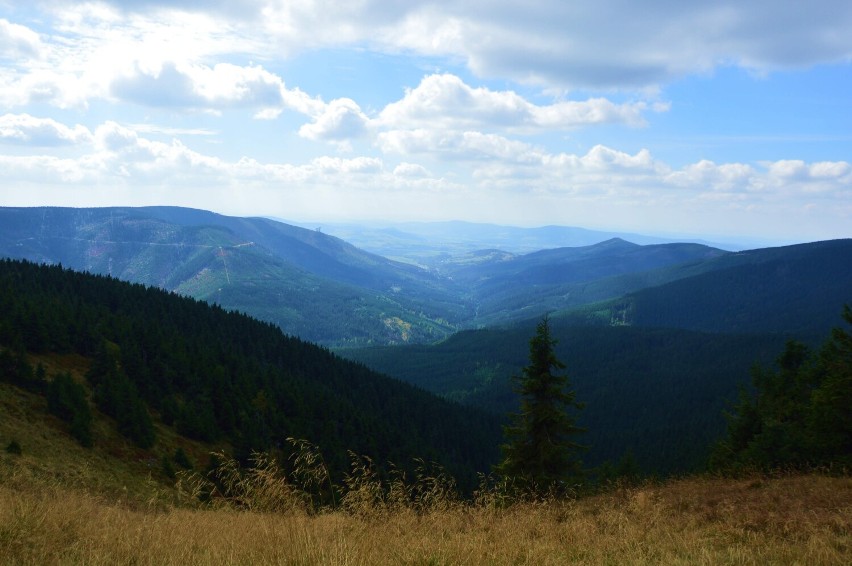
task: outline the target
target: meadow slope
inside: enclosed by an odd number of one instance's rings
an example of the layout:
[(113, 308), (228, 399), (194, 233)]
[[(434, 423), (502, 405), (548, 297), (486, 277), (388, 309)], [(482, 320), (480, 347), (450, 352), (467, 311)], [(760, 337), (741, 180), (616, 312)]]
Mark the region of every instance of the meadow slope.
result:
[(339, 511), (310, 514), (297, 511), (281, 514), (240, 511), (229, 508), (201, 509), (111, 501), (97, 495), (55, 487), (27, 488), (0, 486), (0, 554), (8, 564), (323, 564), (375, 565), (388, 564), (761, 564), (848, 564), (852, 558), (852, 479), (811, 476), (735, 480), (688, 478), (657, 485), (617, 489), (604, 494), (575, 500), (513, 505), (500, 508), (461, 504), (419, 513), (409, 509), (363, 514)]

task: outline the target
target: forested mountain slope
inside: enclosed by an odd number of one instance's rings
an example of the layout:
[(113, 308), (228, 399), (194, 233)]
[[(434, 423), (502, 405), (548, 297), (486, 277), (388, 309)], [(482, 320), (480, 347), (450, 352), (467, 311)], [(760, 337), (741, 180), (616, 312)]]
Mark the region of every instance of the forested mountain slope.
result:
[[(229, 444), (243, 458), (252, 451), (280, 447), (287, 437), (305, 438), (323, 448), (334, 470), (346, 469), (348, 450), (371, 456), (378, 462), (392, 461), (401, 466), (410, 465), (414, 456), (442, 463), (462, 480), (472, 481), (476, 471), (486, 471), (496, 457), (500, 434), (497, 418), (463, 408), (339, 358), (326, 350), (282, 334), (277, 328), (242, 315), (152, 288), (57, 267), (7, 260), (0, 261), (0, 343), (3, 379), (34, 390), (45, 389), (44, 377), (22, 369), (26, 352), (75, 352), (92, 361), (87, 378), (96, 405), (133, 435), (149, 416), (192, 438)], [(142, 433), (137, 443), (144, 447), (150, 442)]]
[(846, 239), (748, 251), (724, 256), (700, 266), (704, 273), (632, 293), (617, 307), (626, 311), (627, 323), (637, 326), (671, 327), (716, 332), (780, 332), (808, 338), (824, 335), (828, 328), (836, 324), (844, 304), (852, 302), (852, 239)]
[(698, 244), (673, 244), (639, 245), (619, 239), (612, 239), (589, 246), (549, 249), (518, 256), (496, 253), (480, 253), (461, 256), (442, 265), (441, 271), (453, 280), (465, 286), (477, 300), (477, 324), (491, 324), (526, 318), (550, 311), (557, 311), (611, 298), (684, 276), (680, 268), (704, 263), (729, 253), (718, 249)]
[(247, 313), (275, 324), (285, 331), (311, 341), (330, 344), (379, 342), (432, 341), (446, 336), (463, 319), (469, 317), (469, 311), (452, 286), (421, 269), (364, 252), (336, 238), (265, 219), (228, 217), (198, 210), (169, 207), (77, 209), (53, 208), (0, 208), (0, 256), (56, 264), (166, 289)]
[[(625, 327), (577, 327), (552, 318), (553, 336), (557, 339), (556, 356), (566, 364), (566, 372), (579, 400), (586, 407), (577, 413), (578, 423), (588, 431), (579, 441), (591, 446), (583, 458), (588, 467), (618, 461), (629, 453), (644, 472), (669, 474), (702, 468), (711, 445), (724, 431), (723, 409), (736, 399), (738, 386), (748, 384), (750, 367), (756, 362), (769, 363), (783, 347), (785, 337), (776, 335), (719, 335), (672, 329), (649, 329)], [(502, 416), (518, 410), (518, 401), (509, 377), (518, 374), (527, 361), (527, 340), (535, 328), (531, 321), (508, 328), (460, 332), (441, 344), (380, 347), (344, 351), (342, 354), (383, 372), (472, 407), (484, 408)]]
[[(842, 240), (728, 254), (621, 277), (671, 278), (677, 281), (638, 291), (623, 298), (551, 315), (558, 356), (566, 363), (579, 400), (588, 403), (578, 422), (588, 428), (589, 463), (596, 464), (630, 452), (646, 470), (681, 471), (700, 464), (711, 442), (725, 429), (721, 410), (736, 399), (738, 385), (749, 385), (749, 371), (754, 362), (770, 363), (789, 339), (798, 339), (815, 346), (839, 323), (844, 304), (852, 302), (852, 240)], [(525, 365), (524, 337), (533, 333), (534, 320), (496, 329), (462, 332), (437, 345), (345, 351), (344, 355), (439, 394), (504, 415), (519, 405), (508, 380)], [(613, 241), (606, 244), (629, 252), (633, 244)]]
[[(333, 347), (438, 342), (460, 329), (515, 323), (551, 312), (563, 314), (586, 306), (586, 322), (665, 326), (714, 331), (760, 331), (785, 328), (818, 333), (839, 310), (838, 298), (849, 285), (850, 241), (844, 240), (731, 253), (701, 244), (679, 243), (640, 245), (616, 238), (586, 246), (553, 248), (520, 255), (492, 249), (446, 256), (428, 269), (389, 260), (359, 249), (335, 237), (262, 218), (235, 218), (198, 210), (169, 207), (85, 209), (39, 208), (0, 208), (0, 256), (61, 265), (167, 289), (265, 320), (298, 337)], [(447, 236), (465, 228), (449, 223)], [(795, 320), (810, 321), (793, 329), (788, 324)], [(751, 316), (751, 309), (763, 309), (759, 318)]]

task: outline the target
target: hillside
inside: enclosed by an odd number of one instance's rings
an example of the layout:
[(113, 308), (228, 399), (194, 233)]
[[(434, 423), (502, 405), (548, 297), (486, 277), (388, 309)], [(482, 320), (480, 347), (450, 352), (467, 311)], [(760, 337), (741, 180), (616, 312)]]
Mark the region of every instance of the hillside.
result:
[(156, 289), (56, 267), (3, 260), (0, 264), (0, 355), (3, 380), (35, 392), (44, 392), (57, 376), (41, 374), (28, 358), (48, 354), (77, 355), (85, 360), (71, 378), (86, 385), (92, 406), (113, 419), (124, 435), (143, 449), (156, 448), (156, 433), (151, 443), (143, 421), (150, 417), (155, 428), (162, 425), (187, 438), (228, 445), (243, 458), (252, 451), (282, 446), (287, 437), (304, 438), (327, 450), (329, 465), (338, 472), (348, 466), (347, 449), (405, 467), (416, 457), (441, 462), (469, 486), (476, 471), (486, 471), (495, 459), (501, 431), (495, 418), (461, 408), (412, 387), (336, 357), (328, 351), (284, 335), (272, 325)]
[(672, 327), (715, 332), (787, 332), (804, 337), (821, 334), (835, 324), (844, 304), (852, 301), (852, 240), (846, 239), (742, 252), (734, 255), (721, 257), (702, 266), (703, 273), (659, 286), (641, 290), (627, 296), (622, 307), (629, 312), (628, 322), (636, 326)]
[[(581, 246), (551, 248), (520, 254), (493, 248), (470, 249), (474, 235), (504, 243), (514, 235), (522, 242), (554, 242), (607, 236), (603, 233), (576, 233), (549, 226), (536, 230), (470, 226), (455, 223), (421, 228), (425, 246), (447, 241), (446, 251), (425, 267), (394, 261), (362, 250), (336, 237), (263, 218), (234, 218), (199, 210), (169, 207), (85, 209), (41, 208), (0, 208), (0, 256), (65, 266), (165, 289), (247, 314), (276, 325), (289, 334), (331, 347), (355, 347), (386, 344), (436, 343), (459, 330), (518, 322), (550, 312), (568, 313), (584, 306), (588, 323), (624, 322), (643, 299), (657, 321), (637, 311), (630, 323), (642, 325), (672, 325), (695, 329), (724, 328), (731, 316), (712, 325), (660, 319), (667, 311), (686, 313), (692, 287), (710, 286), (699, 294), (705, 299), (728, 282), (697, 279), (628, 301), (621, 298), (655, 287), (711, 273), (739, 268), (751, 270), (774, 261), (783, 272), (785, 262), (794, 262), (812, 289), (822, 289), (826, 264), (808, 260), (812, 244), (733, 253), (698, 243), (636, 244), (617, 237)], [(768, 271), (760, 275), (739, 276), (743, 284), (726, 292), (743, 293), (746, 310), (760, 300), (753, 291), (777, 277)], [(840, 274), (832, 298), (848, 280), (849, 250), (842, 241), (824, 244)], [(814, 300), (790, 305), (805, 311), (820, 301), (819, 292), (799, 289)], [(837, 309), (826, 302), (814, 327), (822, 325)], [(773, 290), (775, 301), (791, 296), (791, 288)], [(460, 248), (449, 241), (456, 237), (467, 243)], [(720, 305), (706, 307), (719, 315)], [(602, 301), (618, 301), (600, 307)]]
[[(551, 501), (496, 507), (441, 500), (434, 508), (419, 512), (406, 508), (384, 511), (367, 507), (323, 513), (257, 511), (228, 505), (211, 508), (127, 502), (60, 487), (45, 489), (0, 485), (0, 554), (11, 564), (148, 564), (169, 565), (234, 563), (239, 564), (366, 565), (426, 564), (550, 565), (581, 564), (706, 564), (721, 565), (796, 564), (845, 566), (850, 560), (849, 532), (852, 527), (852, 482), (849, 478), (810, 476), (732, 479), (690, 478), (659, 484), (625, 487), (575, 501)], [(0, 453), (0, 463), (12, 458)]]
[(686, 276), (685, 267), (704, 264), (728, 253), (721, 250), (698, 244), (674, 244), (638, 245), (619, 239), (611, 239), (593, 245), (543, 250), (518, 256), (496, 253), (474, 253), (448, 260), (441, 267), (441, 272), (467, 289), (477, 302), (476, 322), (481, 325), (496, 324), (528, 318), (545, 312), (562, 310), (620, 296), (626, 293)]
[[(557, 355), (567, 366), (566, 372), (579, 400), (587, 406), (577, 413), (578, 424), (588, 430), (580, 440), (591, 447), (582, 457), (587, 466), (597, 466), (607, 461), (614, 463), (629, 453), (645, 473), (680, 473), (703, 468), (710, 445), (723, 434), (725, 422), (721, 412), (736, 399), (738, 386), (749, 383), (749, 370), (755, 362), (770, 363), (782, 348), (786, 337), (770, 335), (718, 335), (672, 329), (653, 330), (625, 327), (576, 327), (555, 319), (551, 320)], [(527, 341), (533, 332), (533, 322), (498, 330), (464, 331), (439, 344), (345, 350), (341, 354), (375, 369), (471, 407), (484, 408), (501, 416), (518, 410), (518, 401), (509, 380), (527, 363)]]
[(276, 324), (284, 331), (307, 340), (328, 344), (381, 342), (432, 341), (444, 337), (467, 315), (467, 308), (454, 288), (423, 270), (362, 251), (334, 237), (268, 220), (227, 217), (204, 211), (169, 207), (68, 209), (60, 208), (0, 208), (0, 256), (64, 266), (157, 287), (227, 307)]
[[(578, 398), (587, 406), (578, 416), (579, 424), (588, 428), (586, 464), (597, 465), (631, 454), (644, 471), (666, 473), (700, 469), (710, 444), (723, 433), (725, 422), (721, 412), (736, 400), (738, 387), (749, 384), (749, 369), (756, 363), (770, 365), (788, 339), (799, 339), (815, 347), (840, 323), (844, 304), (852, 302), (852, 241), (841, 240), (728, 254), (692, 245), (641, 246), (614, 240), (588, 248), (540, 252), (531, 256), (572, 255), (576, 258), (590, 257), (594, 265), (600, 258), (642, 250), (643, 263), (655, 254), (677, 258), (676, 264), (627, 275), (593, 280), (592, 285), (617, 282), (622, 278), (669, 281), (662, 285), (645, 288), (621, 298), (554, 314), (552, 319), (558, 357), (567, 364), (567, 371)], [(340, 350), (343, 355), (440, 395), (503, 415), (517, 409), (518, 402), (508, 380), (526, 364), (526, 339), (532, 335), (535, 321), (524, 321), (497, 328), (461, 332), (436, 345)], [(683, 263), (684, 253), (707, 254), (711, 257)], [(522, 277), (511, 259), (502, 260), (509, 272)], [(621, 266), (601, 261), (597, 268), (616, 272)], [(542, 262), (544, 273), (556, 263)], [(578, 278), (595, 270), (580, 271)]]

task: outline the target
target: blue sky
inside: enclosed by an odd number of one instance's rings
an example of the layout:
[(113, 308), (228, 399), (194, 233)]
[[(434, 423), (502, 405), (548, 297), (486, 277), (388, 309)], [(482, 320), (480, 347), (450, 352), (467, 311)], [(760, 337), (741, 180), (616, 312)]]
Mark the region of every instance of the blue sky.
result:
[(0, 0), (0, 206), (182, 205), (230, 214), (275, 216), (301, 222), (455, 220), (527, 226), (554, 224), (668, 235), (745, 237), (770, 241), (808, 241), (852, 236), (852, 5), (847, 1), (728, 0), (682, 2), (609, 0), (444, 1), (370, 0), (343, 2), (312, 0), (66, 2), (55, 0), (22, 3)]

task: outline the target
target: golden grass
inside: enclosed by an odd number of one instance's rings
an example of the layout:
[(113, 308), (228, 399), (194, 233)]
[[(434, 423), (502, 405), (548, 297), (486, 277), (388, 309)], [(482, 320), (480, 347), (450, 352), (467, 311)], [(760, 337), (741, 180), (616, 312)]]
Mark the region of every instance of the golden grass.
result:
[[(95, 448), (83, 449), (64, 431), (65, 424), (45, 414), (45, 399), (0, 382), (0, 564), (187, 564), (297, 564), (301, 565), (464, 564), (738, 564), (852, 565), (852, 479), (810, 475), (740, 479), (696, 477), (611, 491), (578, 499), (502, 505), (499, 485), (471, 504), (456, 499), (452, 479), (425, 466), (409, 479), (399, 473), (381, 482), (368, 460), (353, 455), (351, 471), (340, 488), (332, 511), (310, 496), (332, 486), (317, 449), (302, 441), (294, 441), (293, 477), (285, 477), (276, 460), (260, 455), (251, 470), (220, 467), (220, 492), (210, 506), (199, 506), (193, 492), (210, 489), (201, 478), (182, 478), (190, 495), (164, 485), (157, 458), (181, 446), (198, 462), (209, 447), (188, 443), (163, 426), (155, 451), (139, 451), (117, 435), (106, 420), (97, 418)], [(71, 366), (76, 375), (83, 369), (80, 360), (48, 359), (49, 370)], [(20, 442), (24, 452), (17, 456), (1, 451), (11, 439)]]
[(0, 557), (9, 564), (492, 564), (852, 564), (852, 479), (809, 475), (776, 478), (738, 480), (691, 478), (655, 485), (616, 490), (580, 500), (522, 504), (501, 508), (455, 503), (438, 510), (417, 511), (407, 506), (363, 515), (342, 510), (313, 513), (297, 510), (275, 513), (220, 508), (150, 507), (113, 502), (77, 489), (53, 487), (11, 488), (0, 485)]

